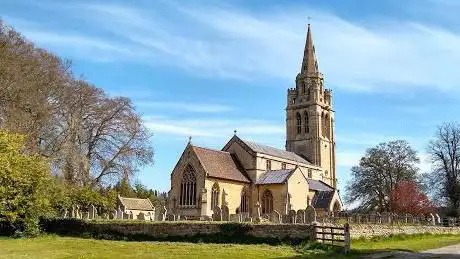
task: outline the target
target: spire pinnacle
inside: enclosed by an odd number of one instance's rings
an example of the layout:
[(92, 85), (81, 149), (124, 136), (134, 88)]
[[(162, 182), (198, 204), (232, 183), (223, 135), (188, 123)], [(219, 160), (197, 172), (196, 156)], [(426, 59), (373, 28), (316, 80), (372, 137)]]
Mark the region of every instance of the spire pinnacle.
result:
[(301, 73), (312, 73), (319, 72), (317, 58), (316, 59), (315, 48), (313, 42), (310, 21), (311, 18), (309, 17), (307, 36), (304, 52), (303, 60), (302, 64)]

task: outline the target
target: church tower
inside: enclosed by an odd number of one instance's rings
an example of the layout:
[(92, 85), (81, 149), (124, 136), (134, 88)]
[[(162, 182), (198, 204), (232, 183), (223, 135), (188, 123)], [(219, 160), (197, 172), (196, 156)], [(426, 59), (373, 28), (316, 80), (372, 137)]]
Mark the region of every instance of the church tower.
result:
[(308, 24), (308, 29), (302, 64), (300, 71), (296, 77), (296, 87), (288, 90), (286, 114), (287, 114), (286, 123), (287, 136), (286, 141), (286, 150), (291, 151), (305, 158), (313, 164), (323, 169), (323, 173), (322, 180), (335, 188), (337, 183), (336, 177), (335, 154), (335, 126), (334, 113), (332, 101), (332, 90), (324, 88), (324, 76), (319, 70), (317, 58), (315, 52), (310, 24)]

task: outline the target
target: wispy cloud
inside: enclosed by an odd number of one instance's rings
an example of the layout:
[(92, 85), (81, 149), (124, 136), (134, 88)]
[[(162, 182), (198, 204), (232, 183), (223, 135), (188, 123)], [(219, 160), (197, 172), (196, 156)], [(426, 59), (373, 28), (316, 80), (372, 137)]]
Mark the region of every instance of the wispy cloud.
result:
[[(298, 70), (305, 37), (304, 14), (308, 13), (315, 16), (314, 29), (314, 36), (320, 61), (320, 68), (327, 76), (328, 83), (334, 87), (357, 91), (398, 91), (406, 89), (434, 88), (446, 91), (455, 89), (460, 81), (460, 75), (455, 70), (460, 60), (460, 34), (442, 27), (417, 23), (409, 20), (403, 21), (374, 20), (361, 23), (351, 22), (330, 13), (305, 7), (278, 9), (270, 9), (260, 12), (252, 12), (230, 7), (163, 4), (162, 8), (145, 7), (135, 8), (121, 5), (84, 3), (73, 6), (65, 10), (78, 13), (78, 18), (88, 23), (93, 23), (95, 28), (118, 36), (116, 44), (68, 35), (45, 37), (43, 33), (34, 36), (34, 32), (28, 30), (26, 34), (39, 38), (47, 38), (47, 44), (63, 45), (67, 48), (76, 48), (80, 51), (88, 51), (91, 57), (99, 48), (112, 52), (114, 58), (122, 58), (127, 56), (140, 62), (157, 63), (180, 67), (204, 74), (227, 77), (254, 79), (272, 77), (292, 82), (292, 78)], [(82, 43), (83, 48), (77, 44), (70, 44), (74, 39)], [(133, 57), (131, 49), (135, 49), (137, 57)], [(145, 59), (145, 56), (155, 56), (155, 59)]]
[(232, 107), (224, 105), (219, 104), (203, 103), (197, 103), (177, 102), (155, 101), (136, 101), (136, 105), (143, 108), (155, 108), (173, 110), (177, 110), (189, 112), (206, 113), (217, 113), (231, 111)]

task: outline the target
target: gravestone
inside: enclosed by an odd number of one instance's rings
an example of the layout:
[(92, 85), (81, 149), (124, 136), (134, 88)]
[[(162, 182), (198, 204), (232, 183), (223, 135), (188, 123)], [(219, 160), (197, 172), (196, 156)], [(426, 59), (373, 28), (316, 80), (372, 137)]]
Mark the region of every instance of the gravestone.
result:
[(229, 215), (230, 217), (229, 213), (229, 209), (228, 206), (224, 205), (222, 207), (222, 220), (224, 221), (228, 221), (230, 220)]
[(270, 221), (277, 224), (282, 223), (281, 220), (282, 222), (281, 215), (275, 210), (273, 210), (272, 214), (271, 212), (271, 217)]
[(220, 207), (219, 206), (215, 206), (213, 209), (213, 216), (212, 214), (213, 221), (222, 221), (222, 211)]
[(305, 222), (305, 210), (298, 210), (297, 212), (296, 219), (296, 223), (299, 224), (304, 224)]
[(305, 210), (305, 221), (303, 221), (307, 224), (311, 224), (315, 222), (317, 222), (317, 216), (315, 208), (313, 206), (309, 205)]
[(163, 206), (162, 215), (162, 221), (166, 221), (167, 211), (167, 210), (166, 206)]
[(296, 211), (294, 210), (290, 210), (288, 216), (288, 222), (289, 220), (288, 224), (289, 223), (295, 224), (296, 222)]
[(146, 218), (145, 219), (145, 214), (142, 212), (140, 212), (137, 216), (137, 220), (145, 220)]

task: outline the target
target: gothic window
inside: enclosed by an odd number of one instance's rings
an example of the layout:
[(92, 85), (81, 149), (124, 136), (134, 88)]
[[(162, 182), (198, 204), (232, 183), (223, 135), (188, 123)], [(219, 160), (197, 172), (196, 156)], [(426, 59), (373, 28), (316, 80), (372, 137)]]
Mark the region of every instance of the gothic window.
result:
[(268, 214), (273, 212), (273, 196), (270, 190), (265, 190), (262, 197), (262, 214)]
[(220, 192), (218, 183), (216, 181), (213, 186), (211, 192), (211, 209), (213, 209), (220, 204), (218, 202), (219, 200), (219, 194)]
[(282, 170), (286, 169), (286, 163), (283, 162), (281, 165), (281, 169), (284, 169)]
[(330, 138), (330, 120), (328, 115), (326, 113), (325, 118), (325, 136), (328, 138)]
[(180, 199), (179, 204), (182, 206), (196, 206), (196, 179), (195, 172), (192, 166), (191, 165), (187, 165), (182, 177), (180, 187)]
[(303, 93), (306, 94), (307, 92), (307, 85), (304, 81), (303, 86)]
[(308, 178), (312, 178), (312, 170), (310, 169), (308, 169)]
[(310, 100), (311, 96), (311, 93), (310, 88), (308, 88), (307, 93), (307, 100)]
[(266, 169), (267, 171), (271, 170), (271, 160), (266, 160)]
[(304, 115), (304, 129), (305, 133), (309, 133), (309, 117), (307, 112), (305, 110)]
[(243, 190), (242, 194), (241, 194), (240, 211), (241, 212), (249, 212), (249, 206), (248, 195), (246, 190)]
[(325, 137), (326, 137), (326, 117), (324, 113), (323, 113), (321, 117), (322, 132), (322, 136)]
[(298, 112), (296, 116), (297, 126), (297, 134), (301, 134), (301, 116)]

